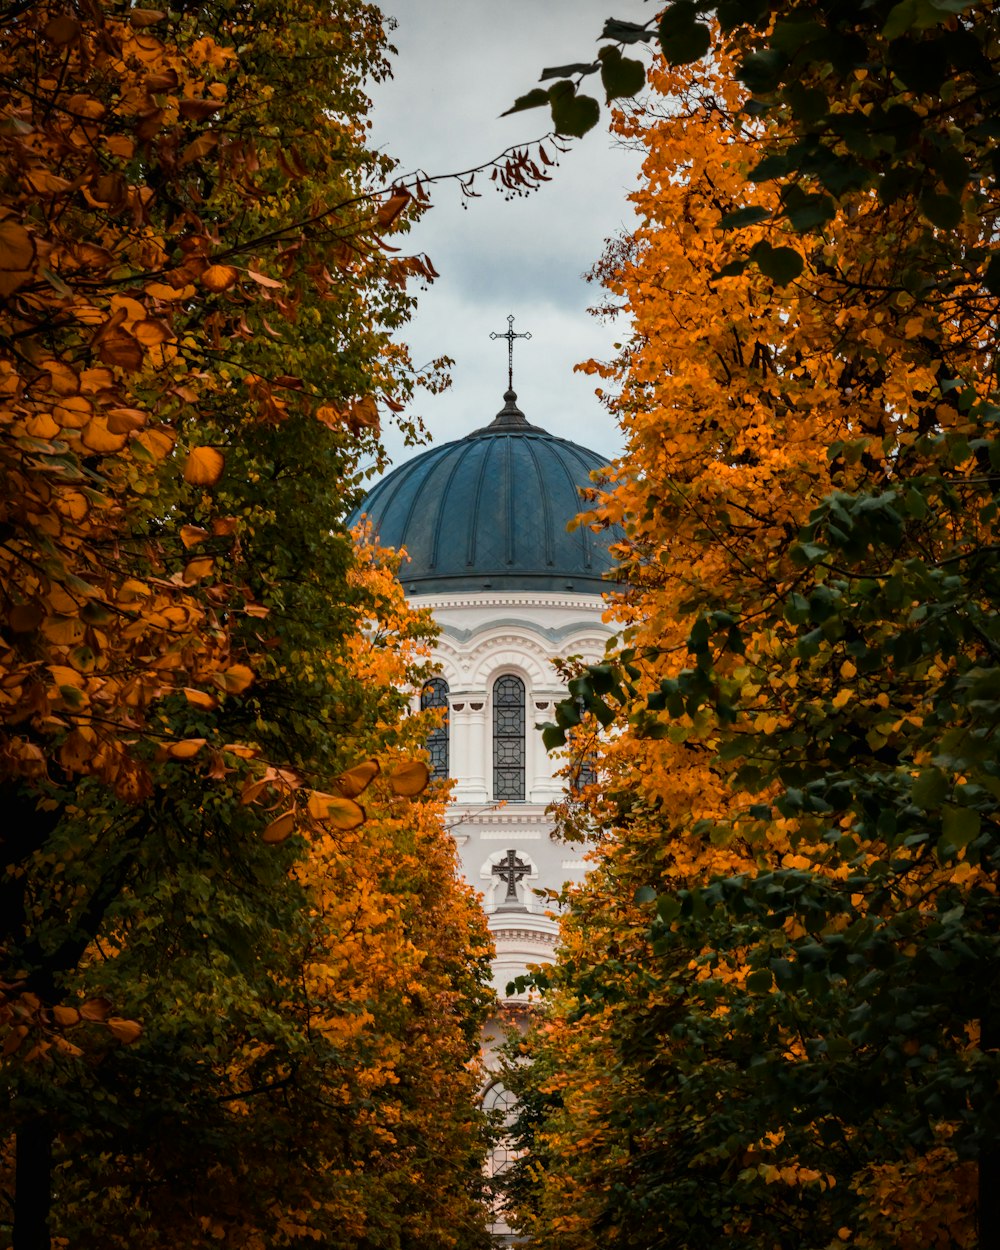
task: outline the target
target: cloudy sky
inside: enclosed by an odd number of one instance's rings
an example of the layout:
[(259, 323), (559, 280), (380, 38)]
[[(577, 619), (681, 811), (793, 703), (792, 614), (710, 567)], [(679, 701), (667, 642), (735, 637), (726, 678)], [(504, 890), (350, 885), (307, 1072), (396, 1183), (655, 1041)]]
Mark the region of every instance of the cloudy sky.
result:
[[(621, 448), (614, 422), (594, 396), (595, 380), (572, 371), (575, 364), (589, 357), (609, 358), (625, 326), (600, 322), (586, 310), (600, 298), (600, 289), (584, 276), (601, 254), (605, 239), (627, 229), (632, 213), (626, 197), (638, 177), (639, 156), (613, 144), (604, 124), (561, 157), (552, 181), (526, 198), (508, 200), (484, 184), (482, 198), (464, 201), (456, 184), (439, 184), (433, 191), (433, 207), (408, 238), (407, 249), (428, 253), (441, 276), (423, 294), (408, 336), (417, 364), (445, 354), (455, 358), (451, 391), (422, 398), (418, 407), (436, 443), (458, 438), (489, 421), (501, 406), (506, 383), (507, 343), (489, 340), (490, 331), (505, 332), (509, 313), (515, 314), (515, 331), (531, 331), (532, 339), (515, 343), (514, 386), (528, 420), (610, 456)], [(533, 87), (543, 67), (592, 58), (605, 16), (644, 16), (643, 5), (603, 0), (384, 0), (383, 9), (399, 23), (390, 38), (398, 49), (392, 82), (374, 88), (374, 142), (399, 160), (400, 173), (420, 168), (433, 175), (476, 165), (511, 145), (541, 136), (549, 126), (547, 112), (538, 110), (500, 118), (516, 97)], [(385, 439), (396, 464), (414, 454), (390, 428)]]

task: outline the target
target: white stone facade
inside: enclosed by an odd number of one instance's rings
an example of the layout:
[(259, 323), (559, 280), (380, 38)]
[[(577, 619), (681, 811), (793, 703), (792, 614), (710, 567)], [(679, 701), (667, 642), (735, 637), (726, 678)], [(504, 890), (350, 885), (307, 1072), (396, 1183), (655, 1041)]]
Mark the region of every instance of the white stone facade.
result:
[[(518, 996), (507, 995), (507, 985), (530, 964), (552, 961), (557, 925), (551, 915), (553, 903), (543, 892), (559, 892), (566, 882), (579, 882), (586, 869), (580, 850), (555, 841), (545, 807), (562, 795), (562, 785), (535, 725), (554, 718), (554, 704), (567, 693), (555, 668), (555, 660), (575, 655), (594, 663), (601, 658), (612, 628), (603, 622), (604, 601), (596, 594), (479, 591), (412, 598), (414, 606), (430, 608), (441, 629), (436, 656), (449, 689), (449, 771), (455, 782), (449, 820), (466, 879), (480, 892), (497, 948), (493, 979), (501, 1001), (513, 1006)], [(496, 680), (507, 673), (522, 679), (525, 690), (524, 800), (499, 800), (493, 790), (493, 696)], [(527, 871), (514, 884), (516, 904), (508, 900), (509, 882), (496, 872), (511, 850)]]

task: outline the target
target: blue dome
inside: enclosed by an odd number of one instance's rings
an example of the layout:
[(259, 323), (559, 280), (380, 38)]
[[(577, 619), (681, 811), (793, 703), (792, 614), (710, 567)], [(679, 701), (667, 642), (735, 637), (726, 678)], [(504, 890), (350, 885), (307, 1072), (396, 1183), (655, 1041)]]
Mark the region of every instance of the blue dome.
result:
[(505, 406), (489, 426), (419, 455), (383, 478), (366, 497), (358, 512), (367, 515), (383, 546), (405, 547), (410, 559), (399, 571), (406, 592), (415, 595), (490, 590), (552, 591), (598, 593), (609, 588), (603, 575), (615, 567), (607, 547), (623, 536), (615, 529), (596, 534), (584, 525), (569, 533), (566, 526), (585, 506), (579, 488), (591, 485), (590, 473), (607, 464), (601, 455), (530, 425), (516, 405), (516, 393), (507, 391)]

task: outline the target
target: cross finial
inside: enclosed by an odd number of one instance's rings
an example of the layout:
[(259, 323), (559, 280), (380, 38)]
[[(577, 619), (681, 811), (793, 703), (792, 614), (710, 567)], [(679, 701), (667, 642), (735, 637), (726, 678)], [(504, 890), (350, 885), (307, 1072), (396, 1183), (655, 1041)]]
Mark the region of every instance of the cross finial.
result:
[(516, 338), (523, 338), (527, 340), (532, 337), (530, 332), (516, 333), (513, 330), (514, 317), (512, 314), (507, 317), (508, 329), (506, 333), (490, 332), (491, 340), (506, 339), (508, 343), (508, 391), (513, 390), (512, 381), (513, 353), (513, 343)]

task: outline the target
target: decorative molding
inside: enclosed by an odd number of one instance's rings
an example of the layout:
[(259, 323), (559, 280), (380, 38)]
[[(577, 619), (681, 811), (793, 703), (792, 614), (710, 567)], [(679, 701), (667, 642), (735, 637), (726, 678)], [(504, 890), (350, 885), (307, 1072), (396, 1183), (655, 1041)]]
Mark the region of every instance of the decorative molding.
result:
[[(412, 601), (416, 601), (415, 606), (441, 610), (471, 608), (498, 607), (507, 608), (531, 607), (604, 611), (610, 606), (603, 594), (587, 594), (580, 592), (562, 594), (555, 592), (514, 592), (490, 591), (486, 592), (468, 592), (451, 596), (438, 594), (419, 595), (414, 593), (407, 596)], [(609, 591), (613, 592), (617, 584), (609, 582)], [(405, 583), (405, 573), (402, 579)]]
[(490, 928), (496, 940), (502, 938), (506, 941), (514, 941), (523, 942), (551, 947), (555, 947), (558, 941), (558, 934), (541, 930), (509, 929), (505, 928), (499, 923)]
[(615, 632), (611, 626), (591, 620), (575, 621), (559, 626), (547, 626), (528, 619), (512, 617), (504, 617), (482, 622), (465, 629), (446, 623), (441, 623), (441, 631), (444, 636), (459, 643), (466, 643), (483, 634), (495, 629), (503, 628), (529, 632), (543, 637), (553, 644), (561, 642), (575, 634), (585, 634), (600, 630), (603, 640)]

